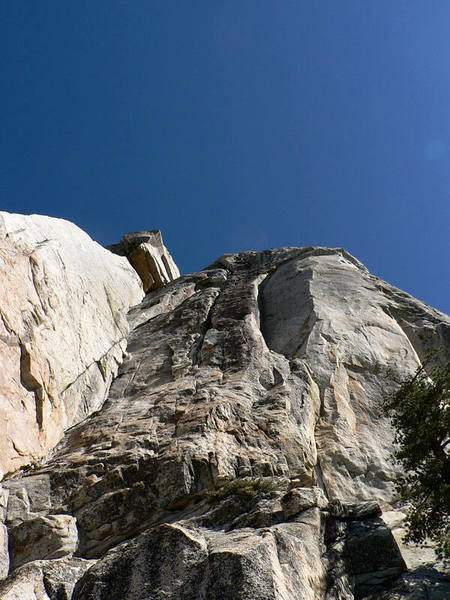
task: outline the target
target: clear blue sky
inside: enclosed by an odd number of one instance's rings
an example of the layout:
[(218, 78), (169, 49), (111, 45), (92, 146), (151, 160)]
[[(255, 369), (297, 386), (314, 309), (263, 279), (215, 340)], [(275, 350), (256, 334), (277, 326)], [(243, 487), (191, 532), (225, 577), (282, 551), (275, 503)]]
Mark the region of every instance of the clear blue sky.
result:
[(449, 257), (450, 228), (450, 2), (405, 0), (75, 0), (0, 0), (1, 209), (14, 212), (47, 214), (72, 220), (102, 244), (117, 242), (124, 232), (158, 228), (183, 272), (201, 269), (222, 253), (271, 247), (317, 245), (342, 246), (364, 262), (371, 271), (443, 311), (450, 313)]

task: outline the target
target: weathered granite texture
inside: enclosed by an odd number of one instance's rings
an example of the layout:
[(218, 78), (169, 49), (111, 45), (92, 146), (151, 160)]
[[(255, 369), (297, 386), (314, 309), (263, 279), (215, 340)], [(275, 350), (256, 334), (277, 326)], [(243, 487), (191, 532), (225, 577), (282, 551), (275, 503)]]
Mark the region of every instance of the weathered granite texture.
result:
[[(413, 372), (430, 350), (444, 347), (450, 353), (450, 318), (372, 276), (358, 261), (341, 249), (315, 248), (288, 248), (224, 256), (204, 271), (179, 278), (162, 288), (148, 293), (142, 303), (130, 311), (127, 355), (104, 403), (98, 411), (67, 431), (56, 449), (36, 468), (3, 481), (9, 492), (7, 526), (32, 537), (36, 516), (68, 515), (76, 518), (78, 537), (76, 555), (98, 561), (76, 583), (73, 600), (198, 600), (225, 598), (259, 600), (341, 600), (355, 598), (382, 598), (388, 590), (408, 587), (405, 562), (388, 526), (379, 516), (394, 509), (393, 484), (397, 471), (391, 460), (392, 430), (378, 409), (383, 395), (393, 389), (397, 380)], [(425, 598), (431, 587), (419, 577), (422, 596), (407, 592), (406, 599)], [(10, 545), (11, 556), (18, 555), (14, 540)], [(431, 585), (442, 577), (433, 571)]]
[(37, 215), (25, 216), (1, 212), (0, 217), (0, 399), (0, 477), (42, 456), (59, 441), (64, 430), (81, 420), (101, 406), (124, 352), (128, 328), (125, 316), (130, 306), (137, 304), (143, 295), (138, 277), (126, 260), (108, 252), (72, 223), (63, 220)]
[(157, 230), (131, 233), (124, 235), (122, 241), (118, 244), (112, 245), (107, 248), (113, 252), (122, 256), (126, 256), (131, 264), (139, 275), (142, 281), (144, 291), (147, 292), (160, 288), (181, 275), (178, 268), (168, 250), (163, 243), (162, 239), (161, 232)]
[(82, 576), (87, 569), (93, 565), (95, 561), (90, 561), (79, 558), (66, 557), (55, 560), (44, 560), (31, 562), (15, 570), (8, 580), (0, 583), (0, 599), (5, 600), (71, 600), (74, 587), (76, 583)]

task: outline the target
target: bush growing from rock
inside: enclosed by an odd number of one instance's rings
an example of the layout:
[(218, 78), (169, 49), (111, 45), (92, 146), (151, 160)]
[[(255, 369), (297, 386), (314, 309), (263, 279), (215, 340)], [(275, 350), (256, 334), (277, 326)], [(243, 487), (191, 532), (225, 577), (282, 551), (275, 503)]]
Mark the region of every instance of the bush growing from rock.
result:
[(419, 368), (413, 376), (403, 381), (397, 391), (387, 398), (384, 404), (384, 410), (390, 417), (395, 430), (395, 438), (398, 448), (395, 454), (403, 467), (404, 475), (398, 480), (397, 487), (401, 499), (409, 504), (406, 540), (415, 543), (423, 543), (428, 537), (436, 542), (439, 556), (450, 559), (450, 362), (444, 367), (436, 367), (428, 374), (424, 367)]

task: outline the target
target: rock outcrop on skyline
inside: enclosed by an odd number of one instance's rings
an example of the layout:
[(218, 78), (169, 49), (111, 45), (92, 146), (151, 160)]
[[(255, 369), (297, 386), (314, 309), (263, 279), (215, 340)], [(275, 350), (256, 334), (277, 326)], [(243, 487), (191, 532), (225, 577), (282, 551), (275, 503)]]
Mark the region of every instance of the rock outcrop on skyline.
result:
[(144, 291), (147, 292), (158, 289), (173, 280), (179, 277), (180, 273), (178, 268), (162, 240), (161, 232), (157, 230), (144, 231), (126, 234), (120, 243), (108, 247), (109, 250), (121, 256), (125, 256), (136, 271), (141, 279)]
[[(147, 294), (136, 302), (113, 298), (128, 314), (127, 352), (104, 400), (66, 430), (59, 444), (32, 467), (11, 473), (0, 484), (0, 518), (10, 538), (4, 565), (10, 562), (10, 574), (0, 587), (0, 600), (161, 600), (272, 600), (417, 599), (450, 597), (450, 584), (430, 548), (405, 547), (400, 537), (404, 507), (397, 504), (393, 486), (399, 470), (392, 460), (392, 429), (380, 410), (381, 400), (401, 379), (413, 373), (431, 351), (439, 350), (436, 360), (450, 359), (450, 318), (371, 275), (359, 261), (340, 248), (292, 248), (225, 255), (203, 271), (179, 277), (177, 268), (161, 258), (167, 250), (152, 255), (155, 264), (165, 264), (167, 274), (145, 278), (141, 266), (152, 264), (146, 257), (154, 232), (133, 235), (121, 251), (140, 272)], [(107, 252), (105, 260), (111, 268), (130, 269), (124, 260)], [(90, 281), (82, 279), (77, 293), (89, 291)], [(136, 246), (143, 257), (133, 263), (130, 254)]]

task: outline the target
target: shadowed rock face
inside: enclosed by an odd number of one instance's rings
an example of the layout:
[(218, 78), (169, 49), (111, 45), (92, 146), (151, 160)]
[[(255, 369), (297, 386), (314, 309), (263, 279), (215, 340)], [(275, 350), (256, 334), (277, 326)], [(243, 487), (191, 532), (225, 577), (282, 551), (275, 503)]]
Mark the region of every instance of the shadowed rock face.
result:
[(87, 569), (92, 566), (94, 561), (90, 561), (79, 558), (67, 557), (61, 559), (33, 561), (15, 570), (8, 580), (0, 583), (0, 599), (5, 600), (71, 600), (75, 584)]
[[(288, 248), (225, 256), (200, 273), (184, 276), (151, 293), (129, 313), (128, 353), (100, 411), (68, 430), (60, 444), (37, 470), (3, 482), (10, 495), (7, 523), (22, 533), (36, 524), (36, 515), (70, 515), (76, 518), (79, 537), (76, 554), (99, 561), (75, 584), (74, 600), (130, 599), (328, 599), (361, 598), (383, 593), (406, 568), (391, 532), (380, 518), (380, 506), (389, 508), (396, 471), (391, 461), (392, 435), (388, 422), (378, 413), (382, 396), (393, 388), (396, 380), (412, 373), (431, 349), (445, 347), (449, 353), (450, 318), (370, 275), (365, 267), (343, 250), (322, 248)], [(35, 488), (46, 489), (44, 504)]]

